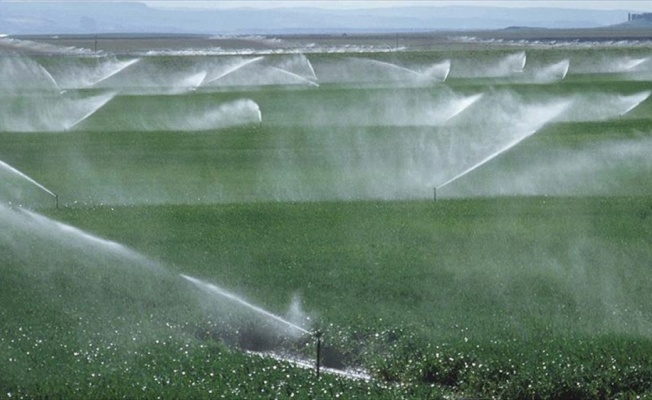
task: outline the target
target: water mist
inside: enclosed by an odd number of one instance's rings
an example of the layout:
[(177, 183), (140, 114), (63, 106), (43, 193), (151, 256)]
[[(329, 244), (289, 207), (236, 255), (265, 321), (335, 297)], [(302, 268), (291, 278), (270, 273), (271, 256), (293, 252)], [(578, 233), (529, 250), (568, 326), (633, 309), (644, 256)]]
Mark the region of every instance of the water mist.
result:
[(523, 120), (517, 125), (517, 130), (511, 135), (512, 137), (503, 143), (494, 151), (482, 156), (478, 161), (471, 164), (460, 172), (436, 186), (435, 189), (436, 193), (442, 188), (452, 183), (479, 168), (509, 150), (537, 132), (545, 124), (561, 115), (573, 102), (569, 100), (556, 102), (548, 104), (538, 105), (522, 110), (523, 114)]
[(317, 68), (317, 74), (321, 82), (327, 83), (371, 87), (379, 86), (384, 87), (388, 85), (404, 87), (417, 87), (426, 86), (445, 81), (449, 74), (452, 63), (448, 60), (428, 66), (419, 66), (409, 67), (385, 61), (370, 58), (354, 57), (348, 57), (320, 63)]
[[(312, 335), (310, 331), (292, 322), (251, 303), (236, 295), (218, 286), (181, 273), (181, 277), (182, 277), (210, 295), (217, 295), (256, 313), (267, 319), (277, 322), (286, 328), (289, 328), (289, 332), (295, 335), (300, 334)], [(302, 314), (297, 308), (297, 304), (293, 304), (293, 312), (297, 318), (297, 314)]]
[(0, 130), (14, 132), (59, 132), (73, 129), (94, 114), (110, 101), (116, 95), (112, 93), (106, 93), (89, 96), (85, 96), (75, 93), (44, 93), (39, 96), (25, 96), (21, 95), (6, 97), (0, 105)]
[(118, 116), (112, 119), (112, 129), (119, 131), (176, 131), (185, 132), (217, 130), (235, 126), (258, 125), (262, 122), (262, 113), (257, 103), (250, 99), (245, 98), (216, 104), (210, 103), (189, 102), (183, 96), (175, 97), (167, 103), (165, 107), (161, 107), (156, 103), (151, 104), (147, 103), (148, 98), (143, 98), (140, 104), (141, 110), (147, 110), (136, 115)]
[(7, 171), (12, 174), (20, 178), (33, 185), (47, 194), (53, 197), (55, 202), (55, 206), (59, 207), (58, 206), (58, 195), (53, 192), (32, 178), (17, 169), (6, 163), (0, 160), (0, 169)]
[[(296, 337), (312, 334), (309, 330), (291, 321), (304, 323), (309, 320), (301, 310), (295, 297), (287, 319), (276, 315), (216, 285), (183, 274), (177, 275), (167, 269), (163, 263), (152, 259), (122, 244), (93, 234), (26, 209), (10, 209), (0, 204), (0, 220), (5, 228), (0, 234), (0, 246), (7, 248), (18, 257), (29, 257), (35, 265), (25, 264), (26, 269), (40, 268), (40, 276), (46, 283), (48, 275), (59, 276), (58, 280), (64, 280), (91, 287), (103, 287), (102, 295), (110, 298), (112, 294), (134, 289), (142, 280), (156, 282), (156, 286), (161, 285), (174, 287), (177, 292), (169, 295), (186, 297), (193, 292), (188, 292), (188, 286), (182, 284), (183, 280), (188, 281), (201, 290), (194, 293), (199, 301), (213, 303), (213, 315), (219, 318), (228, 318), (226, 313), (242, 315), (245, 310), (251, 312), (260, 318), (257, 322), (265, 321), (274, 323), (279, 329), (274, 334)], [(214, 314), (214, 300), (223, 299), (229, 303), (223, 314)], [(129, 297), (139, 298), (138, 293), (130, 293)], [(134, 280), (114, 287), (112, 283), (117, 283)], [(39, 267), (39, 263), (48, 263), (47, 268)], [(144, 286), (142, 294), (146, 298), (151, 293), (146, 293)], [(237, 330), (239, 321), (235, 321), (235, 325), (230, 327)], [(60, 263), (57, 258), (63, 258), (67, 262)], [(158, 293), (155, 295), (165, 297), (166, 293)]]

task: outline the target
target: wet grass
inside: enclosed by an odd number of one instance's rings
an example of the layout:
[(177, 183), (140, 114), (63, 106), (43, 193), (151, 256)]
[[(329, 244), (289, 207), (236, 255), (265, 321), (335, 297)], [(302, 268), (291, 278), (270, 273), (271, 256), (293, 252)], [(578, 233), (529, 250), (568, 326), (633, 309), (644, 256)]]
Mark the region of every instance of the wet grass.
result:
[[(644, 273), (650, 252), (641, 244), (651, 231), (652, 206), (649, 197), (613, 198), (543, 198), (525, 198), (426, 202), (276, 203), (212, 206), (99, 207), (61, 210), (51, 215), (73, 225), (126, 244), (178, 268), (182, 272), (210, 278), (251, 296), (259, 296), (273, 307), (284, 308), (293, 292), (306, 296), (307, 305), (317, 306), (327, 320), (341, 320), (338, 310), (365, 307), (361, 315), (376, 314), (381, 318), (413, 310), (401, 317), (408, 323), (418, 323), (429, 326), (443, 325), (439, 332), (445, 338), (450, 328), (469, 316), (455, 316), (457, 307), (466, 302), (469, 309), (483, 309), (482, 304), (493, 304), (499, 307), (542, 307), (527, 318), (543, 313), (544, 322), (557, 312), (558, 302), (583, 304), (598, 315), (606, 310), (597, 288), (610, 282), (617, 286), (626, 278)], [(640, 304), (644, 291), (628, 284), (629, 290), (611, 293), (620, 300)], [(528, 280), (535, 280), (542, 299), (514, 299), (530, 290)], [(333, 292), (352, 294), (347, 304), (328, 305)], [(587, 331), (609, 326), (606, 316), (587, 323)], [(611, 263), (618, 262), (628, 265), (628, 271), (612, 270)], [(583, 291), (566, 280), (582, 279)], [(575, 320), (577, 309), (568, 310), (567, 322)], [(371, 296), (367, 304), (356, 304), (359, 298)], [(404, 280), (407, 286), (385, 284)], [(438, 315), (427, 317), (431, 309), (439, 310)], [(481, 310), (478, 315), (491, 318), (491, 314)], [(624, 253), (616, 258), (611, 252), (617, 250)], [(443, 315), (453, 321), (445, 325)]]
[[(424, 96), (443, 87), (404, 88), (325, 86), (315, 90), (268, 88), (235, 92), (201, 92), (171, 96), (119, 96), (74, 132), (0, 132), (0, 158), (59, 194), (62, 207), (53, 210), (51, 197), (20, 185), (14, 177), (1, 193), (52, 218), (112, 242), (68, 239), (66, 231), (47, 224), (24, 228), (18, 223), (0, 231), (2, 286), (0, 293), (0, 397), (46, 398), (399, 398), (490, 397), (525, 399), (643, 398), (652, 392), (650, 322), (651, 282), (647, 278), (651, 264), (652, 208), (650, 162), (642, 155), (650, 143), (649, 100), (623, 118), (600, 121), (552, 123), (523, 143), (452, 186), (434, 202), (429, 185), (407, 194), (401, 189), (403, 161), (402, 145), (417, 149), (433, 137), (464, 132), (447, 126), (383, 125), (358, 118), (343, 122), (328, 114), (318, 121), (298, 110), (353, 105), (380, 98)], [(324, 365), (335, 367), (363, 367), (374, 377), (366, 383), (295, 368), (288, 363), (241, 353), (240, 348), (280, 349), (310, 358), (314, 356), (314, 339), (274, 336), (274, 328), (223, 301), (197, 296), (196, 289), (179, 277), (183, 273), (220, 285), (281, 316), (297, 298), (311, 319), (311, 328), (325, 331)], [(111, 123), (163, 110), (173, 112), (176, 104), (200, 107), (244, 97), (253, 99), (261, 108), (264, 123), (210, 131), (132, 131)], [(649, 82), (624, 81), (613, 75), (581, 76), (550, 85), (454, 79), (445, 85), (458, 93), (473, 94), (479, 88), (510, 91), (530, 101), (583, 92), (629, 93), (649, 89)], [(543, 63), (559, 57), (586, 57), (586, 51), (532, 52)], [(407, 54), (403, 60), (423, 64), (457, 54)], [(26, 216), (3, 206), (0, 211), (3, 221), (32, 221)], [(567, 159), (591, 172), (570, 180)], [(135, 250), (149, 261), (127, 257), (119, 243)], [(498, 58), (514, 52), (510, 49), (490, 54)], [(394, 61), (395, 55), (376, 55), (379, 60)], [(622, 53), (640, 57), (644, 49)], [(552, 170), (534, 172), (552, 163)]]
[[(339, 380), (313, 381), (309, 372), (291, 372), (292, 378), (273, 375), (274, 362), (251, 359), (235, 374), (251, 383), (233, 388), (231, 381), (208, 380), (207, 374), (243, 360), (240, 356), (196, 333), (202, 317), (179, 323), (188, 336), (189, 365), (206, 365), (206, 370), (192, 372), (199, 392), (179, 390), (178, 395), (204, 393), (210, 385), (225, 390), (262, 390), (256, 377), (263, 373), (267, 389), (283, 387), (298, 395), (323, 390), (323, 385), (341, 385), (342, 393), (364, 397), (394, 396), (411, 398), (452, 392), (460, 394), (517, 398), (608, 398), (648, 392), (652, 379), (649, 367), (649, 282), (638, 278), (646, 275), (651, 257), (646, 239), (652, 232), (652, 201), (649, 197), (615, 198), (526, 198), (442, 201), (438, 202), (266, 203), (214, 206), (173, 206), (70, 208), (48, 213), (54, 218), (127, 245), (161, 261), (169, 269), (218, 283), (282, 315), (294, 294), (300, 294), (304, 307), (326, 333), (325, 363), (334, 366), (364, 366), (378, 379), (370, 385)], [(179, 358), (172, 347), (160, 353), (151, 341), (168, 339), (150, 328), (143, 328), (150, 340), (135, 352), (146, 357), (145, 372), (162, 362), (159, 357)], [(152, 393), (190, 384), (184, 360), (171, 374), (171, 388), (146, 376), (128, 378), (126, 382), (150, 382)], [(122, 384), (122, 367), (116, 367), (108, 386), (120, 381), (116, 393), (141, 393)], [(309, 340), (302, 351), (309, 355), (312, 347)]]

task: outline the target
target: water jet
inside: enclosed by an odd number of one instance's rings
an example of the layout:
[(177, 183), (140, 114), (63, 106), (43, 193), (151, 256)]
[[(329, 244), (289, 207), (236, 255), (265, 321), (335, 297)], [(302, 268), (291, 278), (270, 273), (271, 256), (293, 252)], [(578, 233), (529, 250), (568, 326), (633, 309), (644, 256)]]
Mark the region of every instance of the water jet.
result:
[(317, 379), (320, 375), (322, 342), (323, 338), (323, 332), (319, 330), (312, 332), (262, 308), (251, 303), (234, 294), (215, 285), (181, 273), (180, 276), (193, 284), (197, 287), (211, 294), (215, 294), (223, 297), (263, 316), (264, 317), (280, 323), (301, 334), (305, 334), (316, 338), (316, 353), (315, 368)]
[(264, 317), (280, 323), (302, 334), (311, 335), (311, 332), (283, 318), (247, 301), (238, 296), (215, 285), (181, 273), (180, 276), (193, 284), (197, 287), (211, 294), (215, 294), (227, 299), (244, 307)]
[(470, 173), (480, 167), (507, 151), (514, 147), (537, 132), (541, 127), (551, 120), (555, 119), (565, 111), (570, 105), (572, 101), (563, 101), (557, 104), (553, 104), (546, 106), (544, 110), (538, 109), (533, 109), (529, 111), (539, 119), (543, 110), (547, 114), (546, 118), (535, 123), (533, 128), (528, 129), (518, 134), (508, 142), (495, 151), (474, 163), (449, 179), (438, 185), (434, 189), (434, 196), (436, 200), (437, 190), (442, 188)]
[(9, 57), (0, 57), (0, 92), (22, 92), (26, 89), (35, 90), (52, 90), (59, 91), (60, 87), (49, 71), (38, 62), (25, 56), (18, 55)]
[(444, 122), (446, 122), (454, 118), (466, 110), (482, 98), (484, 94), (480, 93), (479, 94), (471, 95), (466, 97), (455, 99), (451, 101), (446, 110), (448, 115)]
[(77, 117), (73, 115), (72, 117), (76, 118), (64, 123), (64, 129), (69, 130), (80, 124), (94, 114), (116, 96), (114, 93), (108, 93), (106, 94), (100, 95), (83, 99), (74, 99), (63, 103), (66, 107), (68, 109), (75, 112), (79, 111), (82, 115)]
[(627, 106), (627, 108), (619, 114), (620, 117), (624, 116), (646, 100), (652, 93), (650, 90), (643, 92), (627, 96), (619, 96), (619, 101)]
[(373, 86), (377, 85), (384, 86), (388, 84), (412, 87), (426, 86), (446, 80), (450, 71), (450, 61), (446, 60), (440, 63), (417, 69), (413, 67), (407, 67), (389, 62), (370, 58), (356, 57), (348, 57), (323, 66), (327, 69), (322, 69), (320, 76), (321, 81), (339, 84), (351, 84), (367, 86)]
[(409, 75), (420, 78), (425, 78), (424, 74), (421, 73), (412, 69), (407, 68), (399, 65), (387, 62), (378, 60), (365, 58), (366, 59), (357, 59), (361, 61), (364, 60), (364, 62), (371, 64), (369, 65), (374, 65), (378, 66)]
[(446, 81), (447, 78), (450, 73), (451, 67), (451, 60), (445, 60), (440, 63), (435, 64), (427, 68), (422, 70), (421, 73), (426, 76), (430, 77), (435, 80), (438, 80), (442, 82)]
[(319, 87), (319, 84), (309, 79), (284, 69), (273, 66), (271, 66), (272, 69), (288, 76), (299, 80), (299, 82), (305, 83), (312, 86), (317, 87)]
[(187, 77), (187, 78), (183, 83), (182, 81), (182, 86), (187, 87), (190, 91), (194, 91), (198, 89), (197, 88), (201, 86), (207, 75), (207, 71), (201, 71), (199, 72), (191, 75)]
[(627, 71), (631, 71), (649, 60), (648, 56), (645, 58), (636, 59), (632, 58), (626, 58), (622, 61), (621, 66), (622, 70)]
[(103, 251), (119, 257), (133, 262), (139, 265), (148, 267), (150, 270), (163, 271), (163, 266), (157, 262), (134, 250), (120, 243), (94, 235), (76, 227), (54, 220), (42, 215), (26, 209), (21, 209), (22, 213), (30, 217), (32, 223), (36, 224), (41, 235), (65, 242), (72, 246), (91, 250), (94, 254), (99, 251)]
[(101, 76), (95, 80), (91, 82), (88, 86), (95, 86), (104, 81), (114, 76), (129, 67), (135, 64), (141, 60), (137, 58), (131, 60), (120, 62), (117, 61), (103, 65), (100, 72)]
[(22, 172), (8, 164), (0, 160), (0, 167), (11, 172), (12, 173), (26, 180), (51, 196), (53, 196), (55, 200), (55, 205), (58, 209), (58, 195), (46, 188), (46, 187)]
[(44, 67), (40, 64), (38, 64), (43, 73), (47, 78), (53, 84), (54, 88), (59, 89), (61, 89), (60, 88), (57, 82), (49, 71)]
[(570, 59), (565, 59), (558, 62), (544, 67), (540, 70), (534, 73), (534, 76), (537, 82), (548, 83), (558, 81), (565, 79), (567, 75), (570, 68)]
[(241, 69), (246, 66), (254, 63), (264, 59), (263, 55), (258, 57), (247, 59), (221, 72), (216, 76), (205, 79), (203, 83), (204, 85), (213, 83), (224, 78), (225, 77)]

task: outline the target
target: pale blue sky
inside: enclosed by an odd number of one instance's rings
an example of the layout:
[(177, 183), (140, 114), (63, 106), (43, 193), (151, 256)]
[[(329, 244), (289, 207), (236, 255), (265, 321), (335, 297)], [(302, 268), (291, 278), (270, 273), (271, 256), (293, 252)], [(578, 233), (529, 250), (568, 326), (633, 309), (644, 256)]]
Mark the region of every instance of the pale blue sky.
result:
[(614, 1), (597, 1), (593, 0), (575, 1), (559, 1), (537, 0), (522, 1), (518, 0), (504, 1), (482, 0), (469, 1), (455, 0), (440, 0), (434, 1), (430, 0), (376, 1), (369, 0), (365, 1), (347, 1), (343, 0), (319, 1), (296, 0), (292, 1), (261, 0), (217, 1), (203, 1), (186, 0), (182, 1), (145, 1), (149, 5), (155, 7), (167, 7), (220, 8), (239, 8), (243, 7), (260, 8), (293, 7), (314, 7), (334, 9), (373, 8), (399, 6), (446, 6), (455, 5), (478, 6), (513, 7), (543, 7), (612, 10), (652, 11), (652, 0)]

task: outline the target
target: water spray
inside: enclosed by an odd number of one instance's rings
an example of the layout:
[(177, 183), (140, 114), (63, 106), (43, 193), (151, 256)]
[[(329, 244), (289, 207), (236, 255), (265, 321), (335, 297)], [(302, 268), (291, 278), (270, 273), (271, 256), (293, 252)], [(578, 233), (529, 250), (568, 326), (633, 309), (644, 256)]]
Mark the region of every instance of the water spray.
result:
[(277, 71), (285, 75), (289, 76), (298, 80), (299, 82), (307, 84), (315, 87), (319, 87), (319, 84), (309, 79), (290, 71), (280, 68), (273, 66), (269, 66), (272, 70)]
[(527, 138), (534, 134), (537, 130), (533, 130), (520, 137), (514, 140), (502, 148), (487, 156), (478, 162), (472, 165), (448, 180), (438, 186), (434, 187), (435, 199), (436, 201), (436, 193), (437, 189), (444, 187), (453, 182), (477, 169), (500, 155), (514, 147), (520, 143)]
[(89, 84), (89, 86), (95, 86), (104, 81), (114, 76), (127, 68), (132, 65), (140, 61), (140, 58), (130, 60), (121, 62), (117, 62), (112, 65), (113, 69), (107, 72), (105, 72), (103, 76), (101, 76), (97, 79)]
[(481, 159), (434, 188), (434, 195), (436, 200), (436, 191), (441, 188), (446, 186), (479, 168), (516, 146), (534, 134), (547, 123), (553, 120), (563, 113), (572, 103), (572, 101), (564, 101), (547, 107), (547, 109), (539, 110), (541, 109), (529, 111), (534, 115), (533, 111), (540, 115), (542, 111), (547, 115), (547, 118), (542, 119), (535, 124), (533, 128), (526, 129), (508, 142), (503, 145), (495, 151)]
[(264, 59), (263, 55), (254, 58), (248, 59), (244, 61), (233, 67), (227, 69), (227, 70), (222, 72), (218, 75), (216, 77), (212, 77), (204, 81), (203, 84), (209, 84), (215, 82), (236, 71), (248, 65)]
[(619, 117), (623, 117), (623, 116), (631, 111), (646, 100), (652, 94), (651, 90), (639, 93), (628, 96), (620, 96), (619, 98), (621, 102), (626, 103), (630, 103), (627, 108), (623, 111), (619, 113)]
[(212, 293), (217, 294), (230, 300), (246, 307), (264, 316), (288, 326), (289, 327), (306, 334), (311, 334), (311, 332), (283, 318), (246, 301), (236, 295), (225, 290), (213, 284), (208, 283), (184, 274), (180, 274), (181, 277), (189, 281), (198, 287)]
[(40, 69), (51, 83), (52, 83), (55, 89), (60, 90), (61, 90), (58, 83), (57, 82), (49, 71), (44, 67), (40, 64), (38, 64), (38, 66)]
[(181, 277), (192, 283), (196, 286), (211, 293), (218, 294), (228, 299), (246, 307), (256, 312), (296, 330), (313, 337), (316, 339), (316, 356), (315, 367), (316, 375), (319, 379), (321, 366), (321, 352), (323, 332), (319, 330), (311, 332), (281, 317), (252, 304), (233, 294), (218, 287), (218, 286), (208, 283), (184, 274), (180, 274)]
[(75, 120), (72, 120), (64, 122), (64, 128), (67, 132), (93, 115), (115, 97), (115, 93), (110, 92), (108, 93), (102, 94), (84, 99), (74, 100), (69, 103), (70, 108), (76, 111), (82, 111), (85, 113), (81, 116), (77, 115)]
[(44, 186), (25, 174), (15, 168), (4, 162), (0, 160), (0, 167), (6, 169), (31, 183), (48, 194), (54, 197), (55, 203), (56, 208), (58, 208), (58, 195), (48, 189)]

